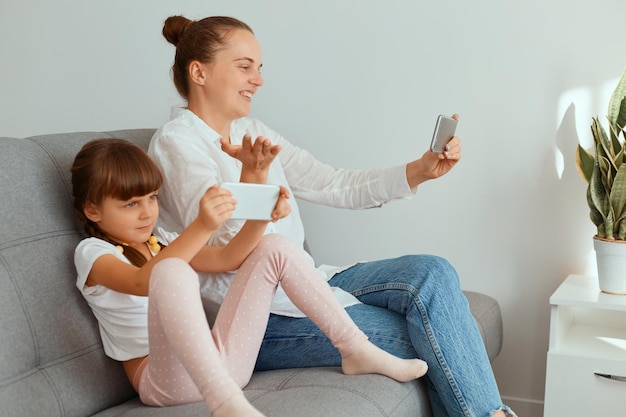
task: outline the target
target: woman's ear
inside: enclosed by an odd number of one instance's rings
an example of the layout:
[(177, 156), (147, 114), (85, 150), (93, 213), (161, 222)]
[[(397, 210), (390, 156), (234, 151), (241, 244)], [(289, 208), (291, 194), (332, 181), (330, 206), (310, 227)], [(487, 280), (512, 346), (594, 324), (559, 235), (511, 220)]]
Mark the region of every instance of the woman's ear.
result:
[(91, 221), (95, 223), (96, 223), (101, 220), (101, 217), (98, 209), (96, 205), (92, 202), (87, 202), (84, 207), (83, 210), (84, 215)]
[(196, 60), (191, 62), (188, 69), (189, 75), (189, 79), (194, 83), (200, 85), (204, 85), (206, 81), (206, 77), (205, 66), (200, 62)]

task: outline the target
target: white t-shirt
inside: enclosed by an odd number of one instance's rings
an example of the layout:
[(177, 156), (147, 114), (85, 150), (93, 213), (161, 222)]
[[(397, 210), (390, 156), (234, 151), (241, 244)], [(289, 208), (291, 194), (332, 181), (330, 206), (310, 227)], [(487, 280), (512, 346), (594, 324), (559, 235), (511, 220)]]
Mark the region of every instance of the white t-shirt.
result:
[[(377, 207), (393, 199), (410, 198), (414, 193), (406, 181), (406, 165), (382, 169), (356, 170), (335, 169), (316, 160), (310, 153), (291, 144), (280, 135), (256, 119), (242, 118), (232, 122), (230, 138), (232, 144), (241, 144), (244, 133), (250, 133), (253, 139), (262, 136), (281, 146), (281, 150), (269, 169), (267, 183), (282, 185), (288, 188), (293, 197), (289, 202), (292, 210), (289, 216), (267, 226), (266, 233), (279, 233), (287, 237), (303, 250), (304, 230), (297, 203), (295, 198), (339, 208), (358, 209)], [(164, 183), (159, 193), (160, 207), (159, 223), (163, 229), (179, 233), (197, 217), (200, 198), (209, 187), (219, 182), (236, 182), (240, 181), (241, 163), (221, 150), (220, 135), (188, 109), (175, 108), (172, 119), (155, 132), (150, 144), (148, 153), (165, 174)], [(209, 241), (209, 245), (224, 246), (239, 230), (245, 221), (232, 219), (225, 222)], [(223, 287), (216, 292), (222, 292), (232, 280), (233, 272), (211, 274), (202, 284), (204, 297), (215, 296), (216, 291), (211, 291), (212, 284)], [(296, 316), (302, 315), (279, 290), (272, 307), (272, 313)], [(351, 265), (340, 267), (321, 265), (316, 269), (325, 280)], [(340, 289), (335, 289), (335, 293), (344, 307), (358, 302), (354, 297)], [(307, 257), (314, 263), (308, 252)]]
[(145, 356), (149, 353), (148, 342), (148, 297), (131, 295), (118, 292), (101, 285), (87, 286), (86, 281), (95, 261), (102, 255), (111, 254), (123, 262), (130, 263), (126, 257), (114, 246), (100, 239), (91, 237), (81, 241), (75, 250), (74, 260), (78, 275), (76, 285), (88, 303), (98, 321), (100, 333), (105, 353), (115, 360), (122, 361)]

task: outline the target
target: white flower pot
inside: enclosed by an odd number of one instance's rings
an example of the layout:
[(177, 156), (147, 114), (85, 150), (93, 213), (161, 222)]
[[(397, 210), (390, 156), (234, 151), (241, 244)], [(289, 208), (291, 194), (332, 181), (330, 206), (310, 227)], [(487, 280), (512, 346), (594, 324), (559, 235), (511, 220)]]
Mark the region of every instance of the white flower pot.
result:
[(594, 237), (593, 241), (596, 254), (598, 274), (598, 283), (601, 291), (613, 294), (626, 295), (626, 241), (610, 241), (604, 240)]

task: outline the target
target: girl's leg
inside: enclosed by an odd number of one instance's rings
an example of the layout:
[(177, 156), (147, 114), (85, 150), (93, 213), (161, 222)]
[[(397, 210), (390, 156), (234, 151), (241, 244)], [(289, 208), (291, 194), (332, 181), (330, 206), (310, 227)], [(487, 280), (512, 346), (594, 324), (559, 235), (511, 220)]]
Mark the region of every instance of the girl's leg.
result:
[(149, 296), (149, 333), (150, 353), (147, 366), (140, 376), (139, 389), (140, 399), (146, 404), (156, 406), (166, 406), (193, 402), (204, 401), (214, 417), (223, 416), (233, 417), (237, 416), (262, 417), (262, 414), (252, 407), (244, 397), (241, 389), (228, 373), (222, 362), (204, 314), (200, 298), (198, 277), (185, 261), (174, 258), (167, 258), (155, 265), (150, 281)]
[(335, 298), (329, 286), (319, 275), (315, 269), (289, 240), (279, 235), (269, 235), (264, 237), (239, 270), (219, 311), (214, 328), (214, 337), (230, 373), (240, 385), (247, 383), (254, 366), (267, 323), (271, 301), (279, 281), (294, 304), (315, 323), (330, 340), (340, 353), (344, 372), (349, 374), (380, 373), (402, 381), (418, 378), (426, 372), (425, 362), (416, 359), (404, 360), (393, 356), (373, 345), (354, 323)]

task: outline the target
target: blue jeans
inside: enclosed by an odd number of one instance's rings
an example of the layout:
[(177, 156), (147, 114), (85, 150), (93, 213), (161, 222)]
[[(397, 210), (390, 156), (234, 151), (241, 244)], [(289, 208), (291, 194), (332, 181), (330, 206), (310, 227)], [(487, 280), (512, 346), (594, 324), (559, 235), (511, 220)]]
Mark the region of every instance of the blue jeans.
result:
[[(402, 257), (358, 264), (332, 277), (329, 283), (353, 294), (364, 304), (348, 307), (347, 311), (355, 322), (369, 337), (371, 342), (397, 356), (405, 358), (419, 357), (428, 363), (429, 369), (426, 378), (434, 416), (489, 416), (501, 409), (509, 410), (502, 402), (482, 338), (460, 287), (456, 271), (444, 258), (426, 255), (409, 255)], [(326, 337), (309, 319), (271, 315), (256, 366), (256, 370), (263, 370), (298, 367), (341, 366), (341, 357)]]

